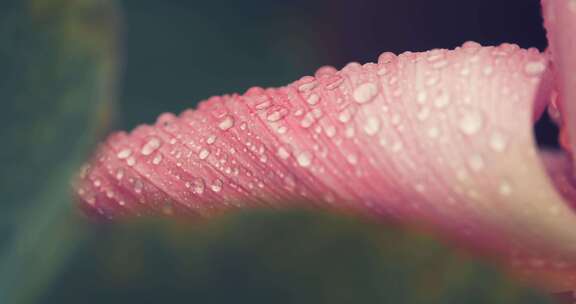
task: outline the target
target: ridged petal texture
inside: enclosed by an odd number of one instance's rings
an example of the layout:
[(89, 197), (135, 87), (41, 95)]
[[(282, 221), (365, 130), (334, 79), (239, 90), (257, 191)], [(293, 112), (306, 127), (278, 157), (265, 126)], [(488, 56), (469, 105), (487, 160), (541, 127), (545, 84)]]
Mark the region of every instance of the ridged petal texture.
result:
[[(535, 278), (557, 291), (576, 287), (575, 267), (576, 256), (576, 217), (568, 198), (563, 198), (556, 188), (563, 188), (564, 197), (569, 197), (572, 189), (566, 181), (564, 157), (550, 153), (541, 158), (532, 135), (533, 120), (543, 111), (552, 93), (553, 72), (547, 57), (534, 49), (526, 50), (507, 43), (497, 47), (482, 47), (473, 41), (453, 50), (436, 50), (420, 53), (382, 54), (376, 63), (350, 63), (341, 70), (325, 67), (284, 87), (266, 89), (255, 87), (240, 95), (226, 95), (201, 102), (197, 109), (185, 111), (179, 115), (163, 114), (153, 126), (141, 125), (130, 133), (119, 132), (112, 135), (101, 145), (93, 159), (82, 171), (76, 190), (82, 206), (90, 214), (110, 218), (149, 214), (208, 216), (230, 209), (261, 206), (286, 207), (301, 205), (341, 210), (390, 219), (426, 223), (457, 239), (498, 256), (520, 274)], [(549, 179), (545, 165), (556, 178)]]

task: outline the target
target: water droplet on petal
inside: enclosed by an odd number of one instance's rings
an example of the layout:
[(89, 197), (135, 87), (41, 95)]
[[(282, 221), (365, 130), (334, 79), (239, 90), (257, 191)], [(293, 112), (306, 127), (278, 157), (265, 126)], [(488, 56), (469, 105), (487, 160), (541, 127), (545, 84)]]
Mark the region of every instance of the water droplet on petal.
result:
[(157, 154), (153, 159), (152, 162), (155, 166), (156, 165), (160, 164), (162, 160), (162, 156), (161, 154)]
[(392, 125), (396, 126), (400, 124), (401, 118), (398, 114), (394, 114), (391, 120)]
[(418, 120), (423, 121), (427, 119), (430, 115), (430, 109), (426, 107), (423, 107), (417, 114), (417, 116)]
[(138, 194), (140, 194), (142, 192), (143, 188), (143, 184), (140, 180), (136, 180), (134, 183), (134, 192)]
[(328, 90), (333, 90), (339, 87), (343, 82), (343, 78), (337, 75), (331, 79), (329, 83), (327, 83), (326, 88)]
[(289, 158), (290, 157), (290, 153), (283, 147), (279, 147), (277, 151), (277, 155), (282, 159), (285, 160)]
[(211, 186), (211, 190), (216, 193), (221, 191), (223, 187), (223, 182), (219, 179), (215, 179), (217, 180), (214, 180)]
[(355, 133), (355, 129), (354, 126), (350, 125), (346, 127), (344, 134), (346, 138), (350, 138), (354, 137)]
[(353, 165), (356, 165), (358, 162), (358, 157), (354, 154), (348, 154), (346, 157), (346, 158), (348, 162), (349, 163)]
[(463, 43), (462, 47), (468, 51), (472, 51), (477, 50), (481, 48), (481, 45), (479, 43), (472, 41), (468, 41), (464, 43)]
[(364, 132), (369, 135), (375, 135), (380, 129), (380, 121), (378, 118), (378, 117), (371, 116), (365, 121), (364, 128)]
[(158, 138), (152, 137), (154, 138), (149, 139), (147, 143), (143, 146), (141, 150), (141, 154), (146, 156), (149, 155), (159, 148), (161, 144), (160, 140)]
[(446, 67), (448, 65), (448, 61), (444, 60), (441, 60), (436, 62), (431, 66), (436, 69), (440, 69)]
[(355, 101), (361, 104), (366, 103), (370, 101), (376, 96), (377, 92), (377, 87), (375, 84), (371, 83), (364, 83), (359, 86), (355, 89), (353, 93), (353, 97)]
[(344, 123), (349, 122), (352, 116), (351, 110), (348, 108), (346, 108), (339, 114), (338, 119), (340, 122)]
[(320, 96), (317, 94), (311, 94), (306, 100), (308, 104), (312, 105), (316, 105), (320, 99)]
[(318, 68), (316, 72), (315, 73), (315, 77), (317, 77), (317, 78), (329, 76), (334, 74), (337, 73), (337, 69), (331, 66), (323, 66), (319, 68)]
[(115, 176), (117, 180), (122, 180), (124, 176), (124, 170), (121, 168), (116, 171), (116, 175)]
[(512, 192), (512, 188), (510, 184), (506, 181), (502, 181), (499, 186), (498, 191), (500, 195), (505, 196), (509, 196)]
[(207, 149), (203, 149), (199, 152), (198, 157), (203, 160), (207, 158), (210, 154), (210, 150), (209, 152)]
[(425, 103), (426, 99), (427, 99), (427, 95), (426, 91), (419, 91), (416, 99), (417, 103), (421, 104)]
[(381, 64), (383, 64), (391, 62), (395, 59), (396, 55), (394, 53), (390, 52), (384, 52), (378, 56), (378, 63)]
[(459, 122), (460, 131), (467, 135), (472, 135), (477, 133), (482, 128), (483, 124), (483, 120), (482, 116), (479, 112), (473, 111), (464, 113)]
[(313, 113), (311, 112), (310, 112), (306, 114), (300, 124), (302, 128), (308, 128), (312, 125), (313, 125), (316, 120)]
[(331, 138), (335, 136), (336, 134), (336, 128), (334, 126), (330, 125), (329, 125), (324, 128), (325, 135)]
[(312, 161), (312, 157), (313, 157), (311, 153), (307, 151), (303, 151), (305, 152), (301, 152), (297, 157), (297, 161), (300, 166), (304, 167), (308, 167), (311, 165)]
[(206, 139), (206, 143), (210, 145), (215, 143), (217, 137), (215, 135), (211, 135)]
[(223, 131), (225, 131), (233, 127), (234, 123), (234, 119), (230, 116), (225, 116), (225, 117), (218, 125), (219, 128)]
[(289, 190), (293, 190), (296, 186), (296, 181), (294, 177), (291, 175), (289, 174), (285, 176), (284, 181), (284, 186)]
[(483, 170), (485, 166), (484, 160), (483, 160), (482, 156), (477, 154), (472, 154), (468, 159), (468, 163), (471, 169), (477, 172)]
[(427, 134), (429, 138), (434, 139), (438, 137), (439, 135), (439, 129), (437, 127), (433, 127), (429, 129), (428, 128)]
[(436, 108), (443, 108), (449, 105), (450, 101), (450, 97), (448, 94), (448, 93), (443, 92), (436, 97), (434, 101), (434, 104)]
[(301, 92), (308, 91), (316, 87), (317, 83), (317, 82), (313, 80), (313, 78), (312, 77), (312, 81), (302, 84), (298, 87), (298, 90)]
[(130, 166), (134, 166), (136, 162), (136, 159), (133, 157), (129, 157), (126, 161), (127, 165)]
[(502, 133), (498, 132), (494, 132), (490, 137), (489, 144), (492, 150), (496, 151), (497, 152), (501, 152), (505, 150), (507, 145), (507, 140), (505, 136)]
[(525, 63), (524, 70), (528, 75), (533, 76), (538, 75), (545, 71), (546, 67), (545, 63), (544, 63), (540, 61), (535, 61), (531, 62)]
[(204, 192), (205, 186), (203, 179), (199, 178), (195, 179), (194, 179), (191, 184), (192, 192), (196, 194), (201, 194)]
[(118, 160), (119, 159), (125, 159), (129, 157), (132, 153), (132, 150), (130, 149), (124, 149), (117, 153)]
[(422, 193), (426, 191), (426, 189), (425, 185), (421, 184), (422, 183), (417, 183), (414, 187), (414, 188), (417, 192)]
[(271, 122), (275, 122), (280, 120), (286, 116), (288, 112), (285, 108), (282, 108), (278, 107), (280, 108), (275, 108), (268, 112), (266, 119)]

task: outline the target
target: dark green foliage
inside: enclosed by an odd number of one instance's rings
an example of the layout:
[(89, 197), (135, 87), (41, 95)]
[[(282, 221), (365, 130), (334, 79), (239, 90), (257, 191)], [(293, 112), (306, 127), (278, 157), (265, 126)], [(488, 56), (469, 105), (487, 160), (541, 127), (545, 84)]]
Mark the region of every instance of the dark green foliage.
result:
[(73, 245), (78, 230), (70, 213), (72, 204), (69, 198), (71, 177), (96, 141), (97, 134), (102, 133), (111, 113), (117, 72), (116, 47), (116, 12), (113, 2), (100, 0), (67, 1), (63, 0), (11, 0), (2, 2), (0, 13), (0, 97), (2, 110), (0, 114), (0, 192), (2, 196), (0, 218), (0, 303), (20, 303), (32, 301), (37, 293), (44, 288)]
[(288, 212), (254, 212), (215, 219), (207, 223), (193, 223), (154, 221), (146, 221), (98, 227), (82, 251), (68, 267), (49, 297), (46, 303), (62, 303), (68, 301), (87, 303), (316, 303), (521, 303), (551, 303), (544, 297), (513, 283), (488, 264), (474, 260), (426, 235), (390, 226), (372, 224), (349, 218), (320, 213)]

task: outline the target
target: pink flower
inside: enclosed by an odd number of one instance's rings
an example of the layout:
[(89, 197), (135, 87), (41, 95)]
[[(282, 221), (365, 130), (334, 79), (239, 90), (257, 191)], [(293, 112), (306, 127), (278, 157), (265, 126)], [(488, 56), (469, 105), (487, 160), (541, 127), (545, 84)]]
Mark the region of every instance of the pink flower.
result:
[[(543, 0), (543, 5), (551, 52), (542, 55), (535, 49), (524, 50), (511, 43), (489, 48), (470, 41), (453, 50), (434, 50), (422, 53), (381, 54), (377, 63), (349, 64), (339, 71), (331, 67), (321, 67), (313, 77), (307, 76), (284, 87), (265, 89), (254, 87), (244, 93), (213, 97), (199, 105), (198, 109), (185, 111), (178, 116), (163, 113), (154, 126), (141, 125), (130, 133), (119, 132), (112, 135), (100, 146), (93, 159), (82, 171), (76, 189), (82, 208), (90, 214), (111, 218), (148, 214), (208, 216), (232, 209), (248, 207), (289, 207), (297, 205), (336, 209), (389, 219), (428, 224), (456, 239), (497, 257), (519, 275), (529, 277), (556, 291), (576, 289), (576, 191), (574, 187), (571, 152), (576, 150), (576, 110), (576, 92), (576, 0)], [(533, 123), (548, 106), (560, 113), (564, 151), (538, 151), (532, 133)]]

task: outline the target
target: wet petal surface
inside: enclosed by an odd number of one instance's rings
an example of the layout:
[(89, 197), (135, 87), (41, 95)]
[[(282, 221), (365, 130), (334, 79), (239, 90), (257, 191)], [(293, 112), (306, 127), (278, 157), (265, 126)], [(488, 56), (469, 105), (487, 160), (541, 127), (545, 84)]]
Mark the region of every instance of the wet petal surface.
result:
[[(322, 68), (315, 77), (307, 76), (285, 87), (266, 89), (255, 87), (243, 94), (214, 97), (179, 115), (162, 114), (154, 126), (140, 126), (129, 134), (117, 133), (109, 137), (83, 172), (77, 187), (82, 206), (90, 213), (111, 218), (144, 214), (207, 216), (235, 208), (268, 206), (283, 207), (304, 201), (321, 208), (332, 208), (389, 219), (427, 223), (455, 238), (496, 254), (522, 274), (546, 281), (551, 288), (559, 290), (576, 287), (574, 263), (576, 259), (576, 219), (573, 209), (552, 184), (534, 143), (532, 132), (534, 117), (543, 111), (551, 94), (553, 77), (548, 58), (534, 49), (524, 50), (510, 44), (487, 48), (470, 41), (455, 50), (436, 50), (420, 53), (382, 54), (376, 63), (350, 63), (341, 70)], [(560, 155), (547, 157), (546, 163), (557, 164)]]

